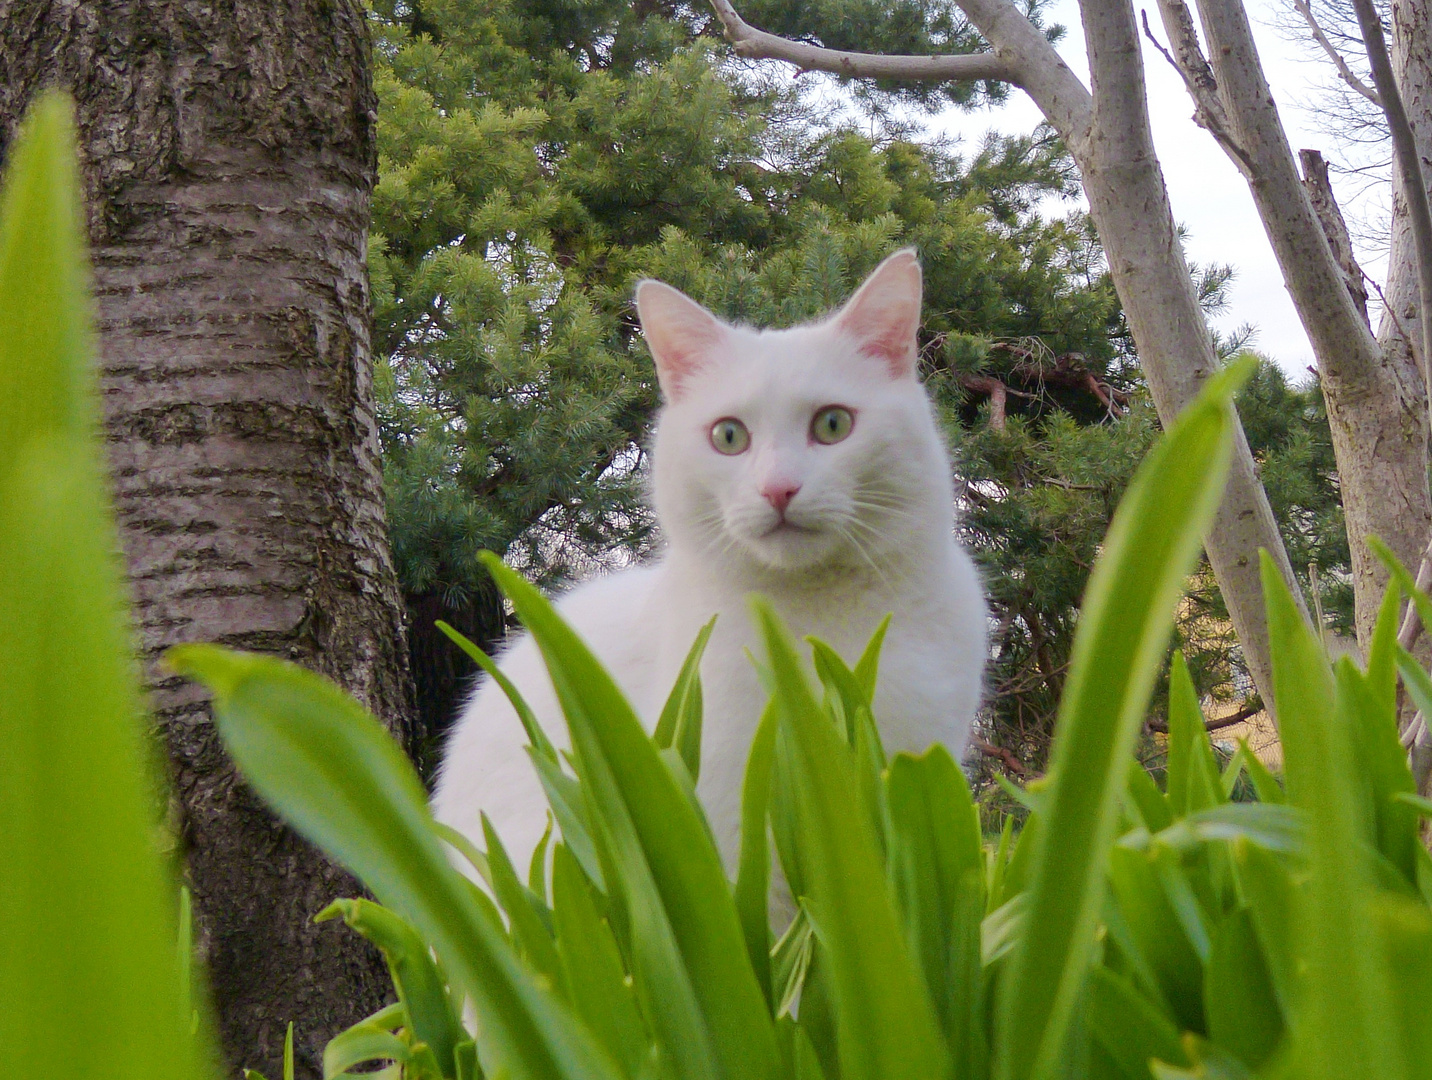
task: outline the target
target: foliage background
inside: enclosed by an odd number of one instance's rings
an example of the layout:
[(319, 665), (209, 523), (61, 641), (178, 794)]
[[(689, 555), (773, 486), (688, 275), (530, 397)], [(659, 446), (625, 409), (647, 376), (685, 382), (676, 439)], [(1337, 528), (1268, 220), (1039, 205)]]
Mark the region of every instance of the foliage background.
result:
[[(963, 483), (964, 536), (984, 567), (996, 617), (985, 739), (1031, 768), (1041, 768), (1065, 675), (1078, 600), (1113, 508), (1157, 430), (1094, 232), (1074, 201), (1077, 180), (1065, 151), (1045, 130), (967, 148), (927, 137), (918, 110), (981, 104), (991, 88), (839, 87), (833, 80), (785, 80), (731, 58), (714, 38), (704, 9), (676, 4), (549, 0), (383, 0), (375, 5), (380, 162), (371, 252), (389, 517), (406, 602), (425, 735), (417, 754), (428, 769), (467, 683), (467, 664), (431, 626), (440, 617), (486, 645), (505, 632), (503, 605), (475, 554), (491, 548), (549, 588), (646, 554), (660, 540), (642, 501), (645, 433), (658, 396), (629, 300), (641, 276), (670, 281), (727, 319), (786, 326), (828, 311), (895, 246), (917, 244), (927, 272), (923, 373), (945, 420)], [(1321, 396), (1264, 364), (1243, 400), (1244, 420), (1296, 564), (1319, 563), (1335, 619), (1347, 620), (1346, 554)], [(900, 20), (836, 0), (799, 13), (827, 45), (970, 49), (978, 43), (952, 6), (911, 3)], [(1249, 692), (1210, 574), (1201, 574), (1178, 630), (1200, 691), (1231, 701)], [(1216, 308), (1232, 271), (1218, 266), (1198, 271), (1205, 303)], [(766, 2), (746, 15), (779, 32), (796, 7)]]

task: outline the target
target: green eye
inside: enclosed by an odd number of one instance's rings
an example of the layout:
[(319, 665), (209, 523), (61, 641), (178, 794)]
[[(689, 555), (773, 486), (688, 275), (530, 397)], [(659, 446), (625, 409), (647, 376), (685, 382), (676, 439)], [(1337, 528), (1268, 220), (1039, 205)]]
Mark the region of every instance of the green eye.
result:
[(837, 443), (845, 439), (850, 433), (853, 427), (854, 417), (850, 410), (839, 406), (830, 406), (817, 411), (812, 422), (811, 433), (815, 441), (826, 445)]
[(724, 418), (716, 422), (712, 427), (710, 433), (710, 444), (720, 453), (726, 455), (739, 455), (747, 449), (750, 443), (750, 436), (748, 430), (740, 420), (732, 418)]

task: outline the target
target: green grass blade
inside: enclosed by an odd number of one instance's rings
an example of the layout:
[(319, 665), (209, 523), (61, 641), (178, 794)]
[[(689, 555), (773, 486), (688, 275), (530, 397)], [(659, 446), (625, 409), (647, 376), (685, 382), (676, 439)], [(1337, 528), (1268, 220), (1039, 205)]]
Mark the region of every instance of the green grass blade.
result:
[(806, 894), (802, 899), (821, 945), (820, 963), (828, 966), (835, 1007), (840, 1074), (843, 1080), (897, 1080), (904, 1077), (927, 1079), (946, 1076), (949, 1064), (926, 989), (909, 952), (887, 889), (873, 824), (850, 796), (856, 785), (854, 754), (821, 711), (807, 684), (791, 637), (766, 600), (752, 600), (752, 612), (765, 644), (777, 688), (775, 699), (780, 720), (776, 754), (788, 763), (778, 776), (792, 788), (790, 802), (800, 840), (798, 860)]
[(1173, 812), (1170, 807), (1171, 799), (1158, 789), (1154, 780), (1136, 759), (1130, 763), (1128, 786), (1129, 799), (1144, 827), (1150, 833), (1160, 832), (1173, 824)]
[(627, 985), (619, 951), (609, 926), (601, 920), (581, 867), (565, 846), (558, 844), (553, 855), (553, 910), (564, 991), (572, 1006), (631, 1077), (638, 1075), (650, 1045), (631, 988)]
[(1397, 646), (1394, 639), (1386, 650), (1386, 672), (1378, 677), (1361, 673), (1347, 656), (1339, 659), (1335, 668), (1341, 707), (1339, 722), (1346, 724), (1354, 752), (1354, 775), (1366, 798), (1367, 841), (1377, 848), (1411, 885), (1415, 885), (1417, 872), (1418, 824), (1416, 813), (1397, 796), (1415, 792), (1415, 783), (1398, 731), (1395, 683)]
[(1356, 779), (1353, 739), (1344, 711), (1350, 708), (1346, 676), (1335, 685), (1321, 643), (1308, 626), (1267, 553), (1263, 554), (1262, 571), (1289, 802), (1308, 816), (1310, 846), (1310, 880), (1295, 906), (1296, 941), (1307, 968), (1306, 1001), (1298, 1027), (1300, 1061), (1315, 1075), (1396, 1080), (1410, 1075), (1395, 1036), (1393, 997), (1368, 916), (1374, 883), (1361, 838), (1367, 828), (1363, 794)]
[(1184, 817), (1158, 833), (1150, 834), (1144, 830), (1134, 830), (1119, 839), (1118, 846), (1135, 850), (1161, 847), (1176, 850), (1188, 850), (1210, 842), (1243, 839), (1272, 851), (1298, 852), (1303, 850), (1306, 839), (1306, 824), (1302, 814), (1290, 807), (1273, 803), (1230, 803), (1209, 808)]
[(909, 947), (922, 972), (956, 1068), (956, 1075), (982, 1075), (988, 1067), (981, 955), (981, 923), (985, 905), (982, 842), (978, 813), (963, 773), (945, 748), (937, 745), (918, 757), (900, 753), (889, 765), (886, 786), (889, 819), (887, 867)]
[(1402, 592), (1411, 598), (1426, 631), (1432, 634), (1432, 599), (1416, 587), (1415, 579), (1392, 551), (1379, 537), (1370, 534), (1365, 538), (1369, 548), (1384, 564)]
[(812, 928), (804, 908), (802, 906), (771, 952), (771, 963), (775, 1015), (779, 1017), (790, 1012), (799, 998), (813, 955), (815, 942)]
[(74, 129), (69, 99), (52, 93), (41, 98), (6, 149), (8, 162), (0, 190), (0, 747), (0, 1000), (0, 1035), (6, 1073), (19, 1077), (61, 1076), (159, 1080), (200, 1075), (203, 1039), (191, 1037), (192, 1010), (183, 988), (176, 919), (178, 891), (158, 853), (158, 784), (150, 767), (158, 755), (147, 743), (130, 633), (98, 432)]
[(733, 896), (748, 954), (769, 1009), (774, 1016), (776, 1003), (771, 976), (769, 902), (771, 856), (767, 842), (767, 821), (773, 765), (777, 718), (773, 705), (768, 705), (758, 725), (751, 747), (743, 780), (742, 793), (741, 846)]
[(599, 889), (604, 889), (605, 885), (600, 863), (588, 819), (586, 800), (579, 781), (565, 772), (556, 758), (548, 758), (532, 747), (529, 754), (564, 842), (587, 875)]
[(1127, 776), (1127, 762), (1171, 631), (1174, 607), (1221, 495), (1233, 438), (1232, 395), (1253, 370), (1249, 363), (1237, 363), (1217, 373), (1145, 460), (1127, 489), (1089, 582), (1057, 724), (1047, 808), (1033, 856), (1028, 932), (1013, 956), (1008, 979), (1001, 984), (997, 1029), (996, 1076), (1001, 1080), (1053, 1076), (1063, 1052), (1073, 1011), (1087, 973), (1097, 919), (1103, 903), (1105, 870)]
[(812, 658), (816, 674), (825, 690), (827, 700), (835, 708), (840, 729), (844, 731), (848, 742), (853, 745), (855, 739), (854, 718), (859, 708), (870, 709), (871, 696), (866, 693), (851, 669), (847, 667), (842, 659), (829, 645), (815, 637), (807, 636), (805, 640), (812, 650)]
[(1244, 767), (1253, 784), (1259, 800), (1264, 803), (1280, 804), (1286, 802), (1286, 795), (1280, 782), (1250, 748), (1245, 739), (1240, 739), (1240, 747), (1244, 756)]
[[(722, 1072), (729, 1077), (758, 1078), (774, 1075), (779, 1063), (772, 1022), (745, 948), (745, 941), (719, 856), (697, 806), (674, 777), (608, 673), (536, 589), (492, 555), (483, 560), (541, 648), (566, 718), (590, 805), (598, 808), (614, 862), (631, 876), (624, 889), (627, 899), (644, 905), (648, 896), (661, 910), (633, 911), (633, 945), (642, 943), (636, 915), (655, 919), (648, 928), (658, 935), (665, 920), (701, 1009), (701, 1015)], [(697, 1051), (698, 1043), (690, 1033), (666, 1042), (665, 1049), (675, 1054)], [(643, 897), (631, 891), (639, 883)], [(644, 889), (648, 875), (653, 891)]]
[(360, 1023), (332, 1038), (325, 1046), (323, 1058), (323, 1074), (326, 1080), (339, 1076), (355, 1066), (376, 1061), (391, 1061), (398, 1064), (405, 1064), (410, 1060), (411, 1054), (408, 1045), (401, 1039), (386, 1031)]
[(1170, 670), (1168, 791), (1171, 808), (1176, 817), (1202, 810), (1224, 801), (1221, 779), (1198, 698), (1181, 651), (1175, 649)]
[(1240, 892), (1246, 898), (1248, 911), (1279, 1003), (1286, 1015), (1290, 1015), (1300, 983), (1299, 960), (1292, 923), (1295, 889), (1288, 864), (1263, 848), (1237, 840), (1231, 848), (1238, 875)]
[(539, 755), (553, 762), (557, 761), (556, 752), (532, 710), (516, 687), (501, 669), (495, 660), (465, 636), (444, 621), (438, 619), (434, 625), (472, 659), (502, 690), (517, 714), (532, 747)]
[(532, 968), (551, 985), (557, 985), (560, 977), (560, 962), (550, 927), (544, 916), (550, 916), (539, 908), (539, 899), (522, 885), (506, 852), (485, 814), (482, 814), (482, 824), (495, 897), (507, 917), (513, 943)]
[(553, 838), (553, 817), (549, 810), (545, 829), (529, 861), (528, 887), (541, 904), (550, 906), (547, 887), (547, 854)]
[(717, 619), (713, 617), (701, 629), (683, 662), (676, 681), (664, 705), (652, 738), (658, 748), (675, 747), (680, 754), (693, 781), (699, 778), (701, 737), (703, 714), (703, 698), (699, 669), (701, 660)]
[[(454, 1046), (465, 1038), (459, 1019), (453, 1015), (444, 981), (421, 936), (400, 917), (380, 905), (364, 899), (341, 899), (335, 901), (316, 917), (317, 922), (340, 916), (348, 926), (379, 947), (388, 965), (405, 1016), (404, 1025), (410, 1029), (415, 1040), (428, 1044), (444, 1076), (455, 1075)], [(339, 1066), (340, 1073), (357, 1061)]]
[(1246, 759), (1249, 753), (1246, 740), (1240, 739), (1237, 748), (1221, 772), (1221, 784), (1224, 801), (1231, 799), (1238, 785), (1244, 774), (1246, 766)]
[(1250, 914), (1246, 909), (1236, 909), (1225, 917), (1214, 931), (1210, 959), (1205, 968), (1204, 996), (1210, 1039), (1252, 1068), (1261, 1068), (1283, 1036), (1285, 1024), (1270, 972)]
[(1190, 1063), (1180, 1040), (1179, 1029), (1173, 1020), (1138, 990), (1130, 980), (1103, 967), (1096, 967), (1093, 972), (1088, 991), (1088, 1025), (1095, 1039), (1118, 1063), (1127, 1077), (1145, 1077), (1149, 1075), (1149, 1062), (1155, 1059), (1185, 1067)]
[(861, 687), (867, 700), (873, 703), (875, 692), (880, 658), (884, 641), (893, 615), (887, 613), (878, 625), (857, 662), (854, 672), (857, 681)]
[(330, 682), (291, 664), (268, 657), (197, 645), (170, 650), (170, 664), (179, 672), (202, 681), (214, 692), (216, 721), (227, 749), (251, 785), (290, 824), (353, 871), (385, 906), (391, 907), (433, 944), (451, 976), (472, 998), (479, 1018), (484, 1063), (536, 1080), (616, 1080), (617, 1069), (555, 995), (539, 987), (504, 935), (483, 912), (473, 895), (475, 888), (450, 865), (435, 832), (422, 785), (402, 751), (370, 714)]
[(446, 824), (434, 821), (433, 830), (440, 840), (449, 845), (471, 865), (485, 884), (491, 889), (492, 878), (486, 854), (479, 849), (464, 835)]

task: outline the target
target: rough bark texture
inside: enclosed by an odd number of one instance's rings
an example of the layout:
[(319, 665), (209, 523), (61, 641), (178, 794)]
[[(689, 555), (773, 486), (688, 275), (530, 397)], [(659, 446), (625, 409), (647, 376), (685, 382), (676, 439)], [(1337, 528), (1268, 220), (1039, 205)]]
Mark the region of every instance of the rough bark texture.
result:
[(383, 1003), (388, 981), (380, 959), (338, 925), (313, 926), (310, 918), (333, 896), (357, 892), (358, 885), (266, 814), (223, 756), (203, 693), (157, 669), (159, 653), (179, 641), (215, 641), (284, 655), (336, 678), (404, 736), (411, 707), (400, 602), (386, 540), (371, 381), (365, 248), (375, 154), (367, 33), (359, 0), (0, 0), (0, 154), (27, 104), (43, 85), (65, 86), (77, 99), (93, 249), (105, 412), (120, 526), (129, 561), (140, 640), (155, 713), (170, 754), (174, 795), (228, 1062), (279, 1075), (283, 1029), (295, 1020), (300, 1074), (317, 1077), (323, 1041)]
[(1368, 534), (1380, 535), (1407, 564), (1415, 566), (1432, 530), (1432, 500), (1427, 481), (1427, 405), (1419, 372), (1380, 347), (1348, 288), (1343, 269), (1303, 185), (1257, 53), (1242, 0), (1198, 0), (1218, 97), (1226, 117), (1227, 134), (1240, 152), (1252, 194), (1289, 292), (1317, 356), (1337, 462), (1353, 572), (1358, 640), (1366, 648), (1389, 575), (1365, 543)]

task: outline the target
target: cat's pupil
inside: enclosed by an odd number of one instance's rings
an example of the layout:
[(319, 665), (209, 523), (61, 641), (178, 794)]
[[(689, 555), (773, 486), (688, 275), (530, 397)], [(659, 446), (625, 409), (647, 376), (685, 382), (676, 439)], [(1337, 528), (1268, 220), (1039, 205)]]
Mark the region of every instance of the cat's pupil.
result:
[(749, 432), (739, 419), (728, 418), (717, 421), (710, 430), (709, 437), (711, 445), (720, 453), (733, 456), (743, 453), (750, 442)]

